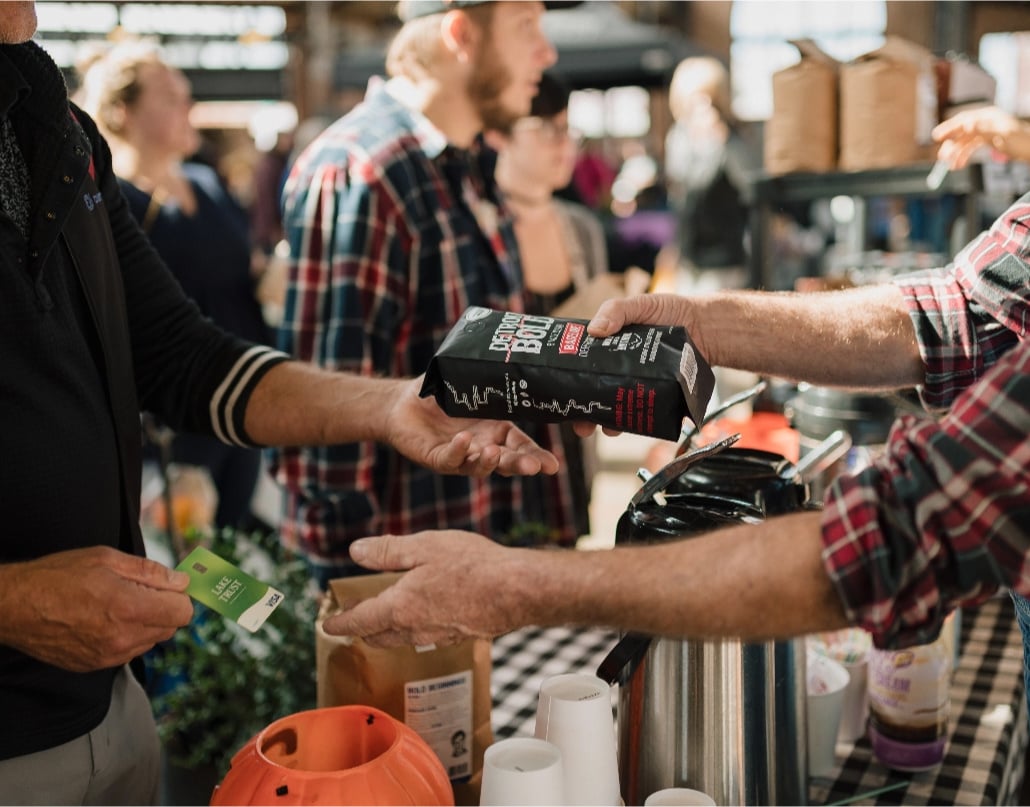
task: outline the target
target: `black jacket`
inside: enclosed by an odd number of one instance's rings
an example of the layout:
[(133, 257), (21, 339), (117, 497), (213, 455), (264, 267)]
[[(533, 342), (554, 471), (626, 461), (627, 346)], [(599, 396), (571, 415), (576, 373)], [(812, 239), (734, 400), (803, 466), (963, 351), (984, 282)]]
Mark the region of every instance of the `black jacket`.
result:
[[(0, 215), (0, 458), (0, 563), (27, 560), (78, 547), (104, 544), (143, 554), (139, 522), (140, 470), (140, 408), (152, 410), (173, 427), (211, 434), (242, 445), (252, 445), (243, 428), (243, 415), (250, 392), (264, 373), (284, 356), (235, 339), (202, 318), (150, 246), (128, 210), (110, 167), (110, 152), (88, 115), (70, 107), (61, 72), (36, 44), (0, 46), (0, 116), (10, 118), (29, 169), (31, 214), (28, 242), (5, 215)], [(114, 669), (79, 675), (42, 663), (8, 647), (0, 646), (0, 759), (59, 745), (95, 727), (107, 712)]]

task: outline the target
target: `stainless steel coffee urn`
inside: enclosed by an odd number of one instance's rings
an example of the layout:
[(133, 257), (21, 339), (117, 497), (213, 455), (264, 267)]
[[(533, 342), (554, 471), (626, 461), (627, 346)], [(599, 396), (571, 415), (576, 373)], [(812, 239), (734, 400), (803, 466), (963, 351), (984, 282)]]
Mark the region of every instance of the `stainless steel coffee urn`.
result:
[[(627, 633), (599, 667), (598, 676), (620, 685), (618, 710), (620, 778), (626, 805), (641, 805), (648, 794), (667, 787), (688, 787), (704, 791), (720, 805), (801, 805), (807, 802), (805, 640), (744, 643), (733, 640), (712, 641), (674, 640)], [(767, 516), (813, 507), (804, 478), (807, 470), (771, 452), (729, 447), (739, 436), (681, 455), (644, 483), (618, 522), (616, 544), (684, 538), (734, 523), (762, 521)], [(832, 461), (851, 445), (845, 433), (835, 433), (808, 460), (808, 470)]]
[(797, 394), (787, 401), (784, 411), (793, 427), (799, 432), (801, 456), (818, 447), (825, 438), (835, 430), (843, 430), (851, 436), (852, 447), (831, 469), (809, 480), (813, 498), (822, 502), (829, 482), (841, 472), (856, 472), (867, 465), (882, 452), (892, 425), (901, 408), (924, 417), (928, 414), (899, 393), (881, 394), (814, 386), (802, 383), (798, 387)]

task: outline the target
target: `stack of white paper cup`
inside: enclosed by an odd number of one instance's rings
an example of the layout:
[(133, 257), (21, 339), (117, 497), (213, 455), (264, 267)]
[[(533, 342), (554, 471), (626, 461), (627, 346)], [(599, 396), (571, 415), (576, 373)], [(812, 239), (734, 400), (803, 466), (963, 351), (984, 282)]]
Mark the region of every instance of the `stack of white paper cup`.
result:
[(867, 676), (868, 656), (872, 645), (870, 633), (858, 628), (849, 628), (838, 631), (821, 633), (809, 638), (808, 646), (810, 650), (830, 658), (843, 665), (849, 675), (849, 681), (845, 690), (837, 739), (840, 742), (853, 742), (865, 735), (869, 710)]
[(610, 686), (600, 678), (586, 674), (568, 674), (551, 677), (542, 683), (538, 705), (535, 735), (557, 746), (561, 752), (565, 781), (565, 805), (608, 805), (615, 807), (621, 804), (615, 734)]
[(509, 805), (559, 805), (565, 803), (564, 778), (561, 752), (557, 747), (547, 741), (535, 738), (509, 738), (493, 744), (485, 750), (480, 805), (498, 807)]
[(835, 750), (845, 691), (849, 681), (849, 674), (843, 665), (825, 656), (809, 651), (807, 658), (807, 727), (808, 767), (810, 776), (827, 776), (835, 765)]

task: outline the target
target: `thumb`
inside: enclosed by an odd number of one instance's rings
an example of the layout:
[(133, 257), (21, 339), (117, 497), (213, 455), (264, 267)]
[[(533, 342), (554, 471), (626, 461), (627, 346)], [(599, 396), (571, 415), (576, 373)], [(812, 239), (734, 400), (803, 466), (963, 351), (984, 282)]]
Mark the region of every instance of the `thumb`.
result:
[(190, 579), (186, 573), (172, 569), (147, 558), (125, 554), (119, 554), (114, 565), (114, 570), (127, 579), (154, 589), (180, 592), (185, 591), (189, 583)]
[(617, 332), (622, 328), (626, 321), (626, 315), (625, 310), (626, 300), (616, 298), (607, 300), (601, 305), (588, 324), (588, 332), (595, 337), (601, 337), (608, 336)]
[(346, 610), (328, 617), (322, 624), (323, 630), (330, 635), (363, 637), (376, 634), (389, 627), (388, 610), (378, 597), (361, 602)]
[(417, 562), (415, 555), (415, 543), (417, 535), (398, 536), (394, 535), (384, 535), (359, 539), (350, 545), (349, 551), (351, 559), (363, 567), (379, 571), (403, 571), (412, 568)]

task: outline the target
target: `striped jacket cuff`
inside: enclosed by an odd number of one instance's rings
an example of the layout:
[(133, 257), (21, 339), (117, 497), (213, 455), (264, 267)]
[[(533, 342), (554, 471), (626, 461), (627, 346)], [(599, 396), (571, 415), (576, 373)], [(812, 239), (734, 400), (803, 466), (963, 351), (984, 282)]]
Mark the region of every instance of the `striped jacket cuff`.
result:
[(214, 435), (225, 444), (255, 448), (258, 444), (251, 440), (244, 429), (244, 417), (250, 395), (260, 380), (272, 367), (290, 359), (286, 354), (266, 347), (253, 346), (238, 358), (215, 391), (210, 401), (209, 410)]

